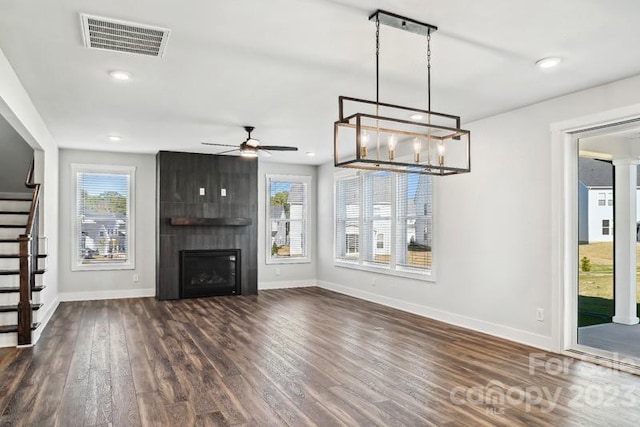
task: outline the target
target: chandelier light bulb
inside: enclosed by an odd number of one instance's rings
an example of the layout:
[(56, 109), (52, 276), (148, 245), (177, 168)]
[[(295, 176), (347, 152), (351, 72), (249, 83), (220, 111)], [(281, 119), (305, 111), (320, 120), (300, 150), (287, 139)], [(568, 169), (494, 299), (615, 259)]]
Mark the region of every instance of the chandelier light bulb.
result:
[(415, 137), (413, 141), (414, 151), (414, 162), (419, 163), (420, 161), (421, 142), (419, 138)]
[(393, 134), (389, 136), (388, 142), (389, 156), (389, 160), (394, 160), (395, 156), (395, 148), (397, 140), (397, 136)]
[(367, 144), (369, 140), (369, 137), (366, 131), (362, 131), (361, 134), (360, 143), (361, 141), (360, 148), (360, 154), (362, 158), (366, 158), (368, 153), (367, 150)]
[(440, 141), (437, 146), (438, 158), (438, 162), (440, 166), (444, 166), (445, 147), (444, 143)]

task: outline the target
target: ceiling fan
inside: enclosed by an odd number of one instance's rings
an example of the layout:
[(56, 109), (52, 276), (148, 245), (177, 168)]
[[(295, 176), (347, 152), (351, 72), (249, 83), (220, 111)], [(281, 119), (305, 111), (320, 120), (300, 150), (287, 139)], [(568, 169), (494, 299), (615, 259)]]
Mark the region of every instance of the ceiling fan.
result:
[(238, 146), (234, 145), (213, 143), (202, 142), (203, 145), (219, 146), (226, 147), (235, 147), (232, 149), (220, 152), (214, 154), (224, 154), (239, 150), (242, 157), (257, 157), (259, 152), (266, 154), (269, 158), (271, 155), (268, 151), (298, 151), (297, 147), (288, 146), (266, 145), (260, 145), (260, 141), (250, 136), (255, 127), (249, 126), (243, 126), (248, 135), (246, 140)]

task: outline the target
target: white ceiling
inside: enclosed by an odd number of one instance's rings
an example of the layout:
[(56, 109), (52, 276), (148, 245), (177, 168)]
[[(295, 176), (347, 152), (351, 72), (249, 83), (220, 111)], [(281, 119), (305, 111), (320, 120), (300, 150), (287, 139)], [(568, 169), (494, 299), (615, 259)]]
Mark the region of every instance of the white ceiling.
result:
[[(236, 144), (246, 139), (242, 125), (255, 125), (254, 137), (269, 145), (297, 145), (299, 153), (275, 153), (270, 160), (316, 165), (331, 159), (338, 94), (375, 99), (374, 60), (374, 26), (366, 17), (378, 8), (440, 26), (433, 38), (432, 106), (435, 111), (460, 115), (464, 123), (535, 102), (640, 73), (640, 55), (635, 54), (634, 43), (640, 39), (640, 0), (542, 0), (525, 2), (509, 0), (197, 0), (163, 1), (1, 0), (0, 5), (0, 45), (59, 145), (68, 148), (154, 153), (160, 149), (212, 153), (219, 149), (200, 145), (203, 141)], [(426, 77), (425, 38), (383, 26), (381, 37), (381, 100), (426, 109)], [(83, 13), (171, 28), (166, 55), (160, 59), (83, 48), (79, 14)], [(545, 73), (534, 66), (535, 61), (545, 56), (562, 56), (563, 64)], [(128, 70), (134, 78), (126, 83), (110, 79), (109, 70)], [(106, 140), (110, 133), (124, 136), (120, 143)], [(306, 151), (315, 151), (318, 156), (306, 157)]]

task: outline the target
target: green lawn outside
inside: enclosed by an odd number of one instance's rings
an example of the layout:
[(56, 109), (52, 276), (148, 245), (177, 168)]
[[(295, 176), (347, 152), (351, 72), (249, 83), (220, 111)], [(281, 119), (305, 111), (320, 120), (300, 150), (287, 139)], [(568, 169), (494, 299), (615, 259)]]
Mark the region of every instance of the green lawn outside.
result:
[[(589, 260), (591, 265), (591, 270), (587, 272), (581, 270), (579, 264), (579, 293), (578, 302), (579, 326), (585, 326), (610, 322), (614, 312), (613, 297), (613, 242), (600, 242), (599, 243), (585, 244), (579, 246), (579, 260), (586, 256)], [(640, 303), (640, 283), (637, 299)], [(637, 251), (640, 251), (640, 245), (637, 245)], [(637, 259), (640, 260), (640, 252)], [(640, 269), (636, 270), (640, 273)]]

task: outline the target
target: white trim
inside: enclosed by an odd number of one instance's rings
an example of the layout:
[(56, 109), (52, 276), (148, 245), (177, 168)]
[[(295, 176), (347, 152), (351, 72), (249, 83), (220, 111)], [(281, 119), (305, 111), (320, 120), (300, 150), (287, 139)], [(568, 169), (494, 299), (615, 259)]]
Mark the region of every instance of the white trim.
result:
[(428, 282), (435, 283), (436, 281), (435, 275), (430, 271), (421, 272), (421, 271), (412, 272), (409, 268), (401, 268), (394, 270), (387, 268), (379, 267), (372, 263), (368, 263), (358, 264), (354, 262), (335, 260), (333, 266), (341, 268), (346, 268), (374, 273), (406, 278)]
[(457, 326), (484, 333), (501, 338), (531, 346), (545, 350), (550, 350), (553, 345), (552, 337), (537, 334), (461, 315), (384, 296), (339, 285), (324, 281), (318, 281), (318, 286), (322, 288), (368, 301), (436, 320)]
[(59, 296), (60, 301), (64, 302), (77, 301), (84, 301), (128, 298), (153, 297), (156, 295), (155, 288), (140, 288), (138, 289), (118, 290), (106, 291), (84, 292), (68, 292), (60, 293)]
[[(313, 246), (310, 241), (309, 226), (309, 220), (310, 214), (309, 210), (310, 204), (309, 198), (312, 182), (312, 176), (308, 175), (293, 175), (265, 174), (265, 180), (266, 186), (265, 195), (266, 199), (265, 203), (266, 209), (265, 215), (266, 221), (266, 225), (265, 229), (266, 237), (265, 264), (269, 265), (278, 264), (307, 264), (312, 262), (312, 256), (311, 251)], [(270, 208), (270, 181), (297, 183), (305, 184), (304, 216), (303, 220), (304, 228), (304, 251), (305, 257), (281, 258), (271, 258), (272, 242)]]
[(578, 208), (577, 204), (578, 192), (577, 166), (575, 160), (578, 154), (577, 133), (583, 136), (604, 132), (599, 129), (594, 129), (640, 118), (640, 103), (624, 107), (550, 124), (550, 129), (552, 134), (551, 157), (551, 222), (552, 310), (552, 323), (553, 351), (561, 353), (577, 345), (577, 298), (573, 298), (577, 293), (578, 240), (577, 229), (574, 225), (577, 217)]
[(53, 316), (61, 301), (57, 295), (49, 306), (45, 305), (45, 308), (47, 308), (42, 315), (42, 318), (40, 318), (40, 309), (38, 312), (38, 320), (40, 324), (39, 328), (34, 332), (32, 341), (34, 345), (39, 341), (41, 334), (44, 330)]
[[(71, 271), (89, 271), (130, 270), (135, 270), (135, 223), (136, 219), (135, 210), (135, 191), (136, 187), (135, 182), (136, 166), (130, 166), (95, 164), (85, 164), (71, 163), (71, 211), (70, 219), (71, 221)], [(128, 210), (127, 214), (128, 218), (127, 243), (128, 257), (126, 263), (90, 264), (80, 264), (77, 257), (78, 251), (78, 240), (77, 197), (77, 174), (80, 172), (100, 172), (105, 173), (128, 174), (129, 178)]]
[(317, 286), (316, 280), (297, 280), (293, 281), (283, 281), (261, 282), (258, 283), (258, 290), (284, 289), (295, 288), (312, 287)]

